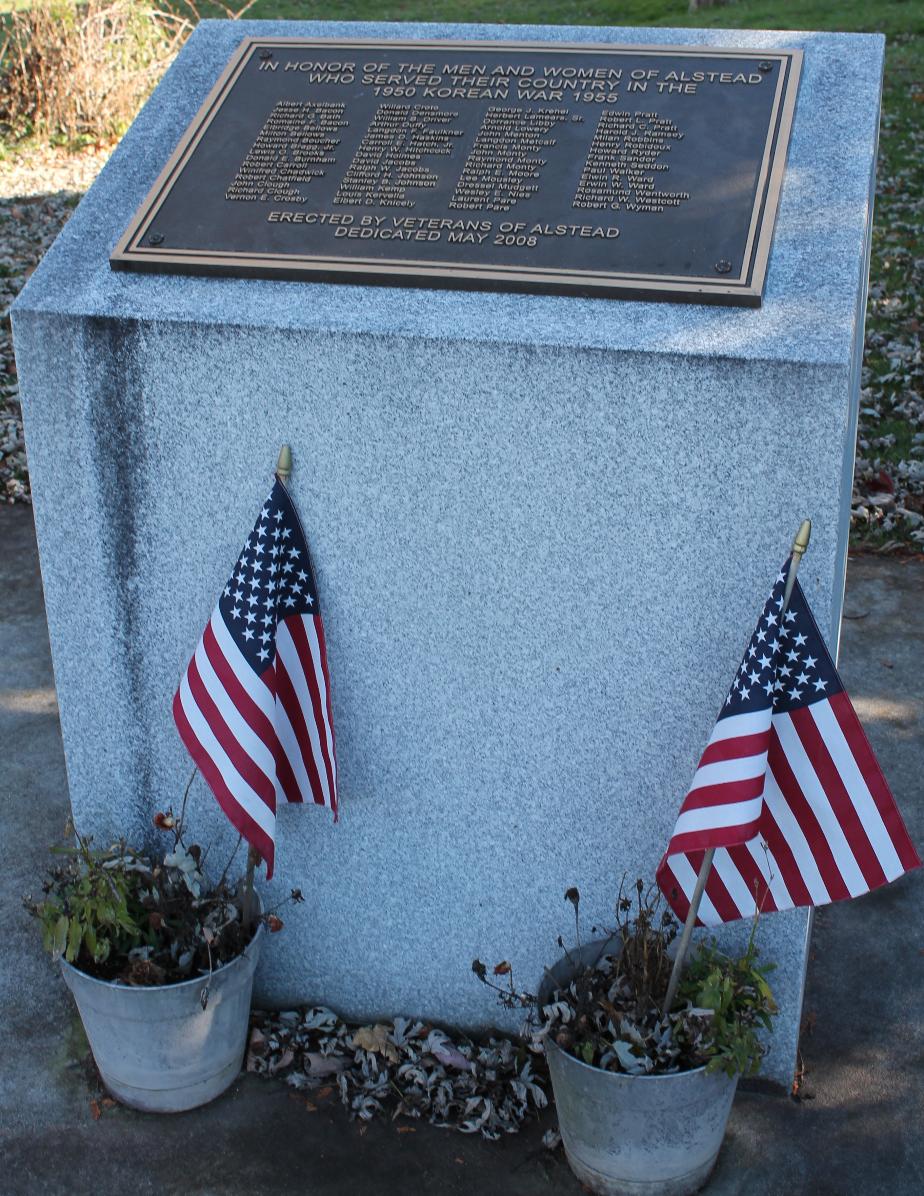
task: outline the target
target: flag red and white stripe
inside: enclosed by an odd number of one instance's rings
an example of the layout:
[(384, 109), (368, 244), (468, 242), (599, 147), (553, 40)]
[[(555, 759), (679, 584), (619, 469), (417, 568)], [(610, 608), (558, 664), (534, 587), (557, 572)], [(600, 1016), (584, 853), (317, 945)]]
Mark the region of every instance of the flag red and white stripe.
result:
[(230, 821), (266, 862), (268, 878), (274, 867), (277, 802), (313, 802), (337, 812), (337, 772), (329, 671), (324, 632), (307, 545), (287, 491), (277, 480), (186, 670), (173, 701), (173, 714), (180, 736)]
[(705, 850), (716, 849), (699, 912), (699, 923), (712, 926), (762, 912), (817, 905), (862, 895), (897, 878), (921, 863), (882, 772), (842, 684), (798, 583), (784, 612), (781, 597), (785, 566), (772, 592), (686, 796), (658, 873), (658, 882), (677, 916), (685, 920)]

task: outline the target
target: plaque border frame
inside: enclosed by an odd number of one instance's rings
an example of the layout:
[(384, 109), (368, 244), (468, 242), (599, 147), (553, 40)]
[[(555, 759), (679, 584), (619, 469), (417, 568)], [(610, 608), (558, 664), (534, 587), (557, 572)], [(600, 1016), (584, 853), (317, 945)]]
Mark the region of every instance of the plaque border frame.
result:
[[(609, 43), (501, 40), (257, 37), (243, 37), (110, 254), (111, 269), (240, 278), (261, 277), (371, 285), (399, 285), (686, 302), (761, 307), (795, 112), (804, 54), (799, 48), (778, 49)], [(769, 120), (741, 271), (737, 277), (714, 278), (526, 267), (473, 266), (406, 259), (398, 261), (313, 254), (271, 254), (165, 249), (140, 243), (149, 232), (164, 200), (253, 53), (258, 49), (334, 48), (474, 49), (583, 53), (617, 52), (670, 56), (752, 58), (787, 66), (776, 72), (776, 92)]]

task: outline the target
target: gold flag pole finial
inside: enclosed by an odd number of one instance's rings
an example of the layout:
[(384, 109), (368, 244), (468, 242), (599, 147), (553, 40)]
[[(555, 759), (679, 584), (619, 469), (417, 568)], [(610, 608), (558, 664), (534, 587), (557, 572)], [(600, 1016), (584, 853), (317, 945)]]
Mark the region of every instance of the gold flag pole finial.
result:
[(784, 614), (788, 606), (795, 583), (797, 574), (802, 558), (808, 547), (811, 534), (811, 520), (805, 519), (801, 524), (794, 539), (791, 552), (791, 558), (780, 617)]
[(801, 557), (808, 548), (811, 535), (812, 525), (810, 519), (805, 519), (801, 524), (793, 543), (792, 549), (793, 554), (797, 554)]
[(292, 455), (290, 445), (284, 444), (280, 450), (276, 468), (276, 474), (283, 483), (287, 483), (292, 471)]

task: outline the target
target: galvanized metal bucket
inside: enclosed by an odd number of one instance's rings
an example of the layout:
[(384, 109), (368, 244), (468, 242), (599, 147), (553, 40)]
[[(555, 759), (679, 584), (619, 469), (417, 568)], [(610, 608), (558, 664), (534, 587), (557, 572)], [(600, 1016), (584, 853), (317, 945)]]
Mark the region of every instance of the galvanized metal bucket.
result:
[[(265, 930), (262, 922), (243, 954), (208, 975), (172, 985), (138, 987), (103, 981), (83, 973), (61, 959), (63, 975), (76, 1000), (92, 1051), (105, 1086), (119, 1101), (143, 1111), (180, 1112), (206, 1103), (221, 1094), (239, 1074), (246, 1044), (254, 972)], [(202, 994), (207, 986), (209, 996), (203, 1009)]]
[[(605, 1071), (580, 1061), (547, 1039), (546, 1050), (564, 1148), (571, 1168), (580, 1181), (595, 1192), (611, 1196), (685, 1196), (700, 1190), (712, 1171), (720, 1150), (738, 1079), (706, 1074), (705, 1068), (659, 1076), (633, 1076)], [(597, 941), (571, 953), (547, 973), (538, 993), (541, 1004), (549, 1002), (553, 988), (566, 986), (577, 965), (596, 959), (602, 944)]]

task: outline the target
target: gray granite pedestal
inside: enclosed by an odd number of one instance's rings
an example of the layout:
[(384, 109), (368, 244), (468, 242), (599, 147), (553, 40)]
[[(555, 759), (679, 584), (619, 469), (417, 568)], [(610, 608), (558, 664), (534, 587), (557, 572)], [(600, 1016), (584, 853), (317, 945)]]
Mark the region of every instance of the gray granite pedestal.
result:
[[(14, 325), (44, 583), (72, 800), (77, 825), (99, 837), (147, 835), (153, 811), (178, 800), (190, 767), (169, 713), (172, 693), (261, 502), (282, 441), (294, 446), (293, 490), (313, 549), (328, 635), (342, 798), (341, 824), (317, 808), (284, 808), (279, 819), (275, 896), (297, 885), (307, 897), (261, 960), (259, 999), (279, 1004), (320, 1000), (355, 1018), (401, 1013), (472, 1026), (498, 1021), (498, 1009), (468, 970), (473, 957), (513, 960), (519, 983), (534, 983), (572, 921), (563, 890), (578, 884), (587, 925), (608, 919), (622, 874), (652, 876), (685, 790), (766, 593), (801, 518), (811, 516), (815, 535), (800, 577), (831, 644), (837, 643), (845, 566), (883, 50), (881, 37), (777, 32), (203, 22), (15, 304)], [(305, 36), (448, 37), (803, 48), (804, 69), (762, 309), (112, 273), (108, 254), (240, 38), (269, 32)], [(766, 1074), (788, 1085), (796, 1052), (810, 915), (802, 911), (766, 918), (759, 932), (782, 1008)], [(222, 862), (234, 839), (215, 802), (199, 788), (192, 811), (195, 835), (212, 838), (211, 861)]]

